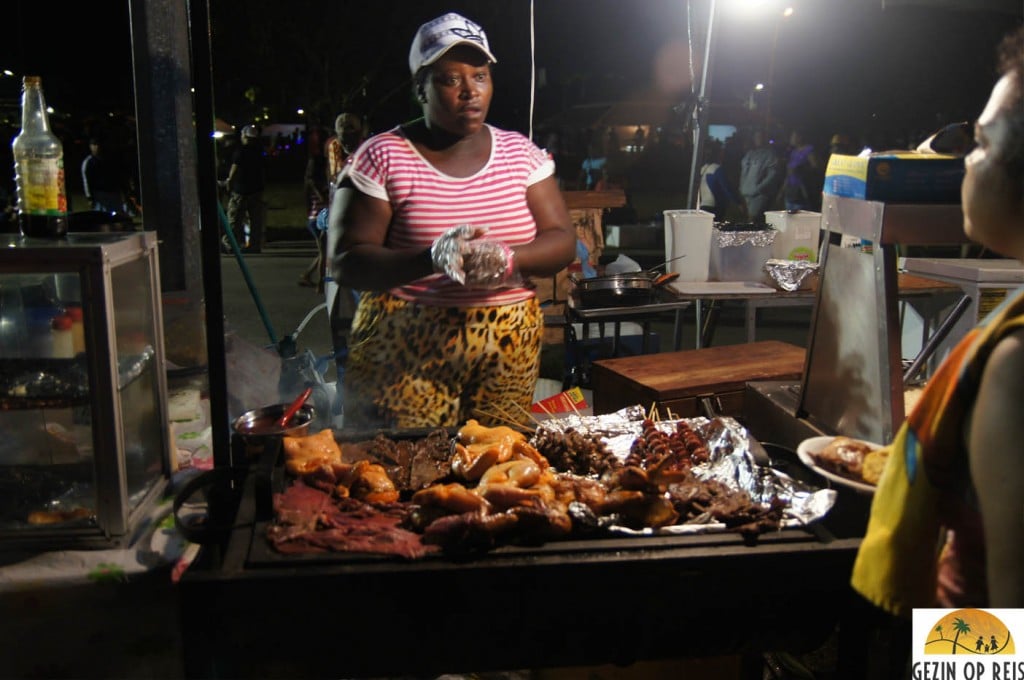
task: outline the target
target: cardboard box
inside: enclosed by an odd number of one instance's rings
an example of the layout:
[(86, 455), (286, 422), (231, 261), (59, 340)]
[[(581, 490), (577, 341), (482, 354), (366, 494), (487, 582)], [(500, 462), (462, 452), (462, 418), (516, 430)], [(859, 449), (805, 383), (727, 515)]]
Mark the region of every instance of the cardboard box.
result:
[(910, 151), (887, 151), (861, 156), (832, 154), (827, 165), (823, 190), (825, 194), (869, 200), (908, 203), (959, 203), (961, 182), (964, 174), (964, 160), (958, 156)]

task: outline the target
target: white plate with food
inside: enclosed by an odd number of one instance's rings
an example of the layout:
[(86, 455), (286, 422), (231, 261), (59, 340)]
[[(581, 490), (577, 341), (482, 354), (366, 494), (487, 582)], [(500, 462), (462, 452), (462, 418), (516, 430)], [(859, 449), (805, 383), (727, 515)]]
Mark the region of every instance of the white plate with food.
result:
[(797, 449), (797, 455), (804, 464), (825, 478), (835, 483), (864, 493), (873, 494), (881, 471), (884, 467), (886, 452), (875, 454), (871, 453), (884, 449), (881, 445), (866, 441), (843, 436), (818, 436), (801, 441)]

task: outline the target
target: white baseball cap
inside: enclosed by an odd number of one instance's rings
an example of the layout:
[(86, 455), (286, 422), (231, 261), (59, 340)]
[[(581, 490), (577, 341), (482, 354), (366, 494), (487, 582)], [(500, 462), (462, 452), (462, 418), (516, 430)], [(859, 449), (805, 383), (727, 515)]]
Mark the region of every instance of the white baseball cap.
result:
[(483, 52), (491, 63), (498, 62), (491, 51), (486, 34), (478, 24), (456, 13), (447, 13), (420, 26), (413, 40), (409, 57), (410, 70), (414, 76), (421, 68), (434, 63), (449, 50), (457, 45), (464, 44), (472, 46)]

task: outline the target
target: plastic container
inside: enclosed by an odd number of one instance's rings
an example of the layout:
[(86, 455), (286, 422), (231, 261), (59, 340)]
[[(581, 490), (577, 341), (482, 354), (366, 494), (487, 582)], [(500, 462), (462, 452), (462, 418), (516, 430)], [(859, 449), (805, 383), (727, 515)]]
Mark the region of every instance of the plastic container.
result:
[(713, 229), (710, 259), (710, 276), (712, 281), (727, 282), (756, 282), (770, 284), (770, 280), (764, 269), (764, 265), (772, 255), (772, 245), (777, 233), (774, 229), (757, 228), (753, 225), (730, 225), (722, 224)]
[(75, 356), (72, 330), (73, 322), (70, 316), (66, 314), (61, 314), (54, 317), (51, 322), (52, 357), (59, 359), (69, 359)]
[(83, 312), (81, 306), (70, 306), (66, 308), (65, 314), (72, 320), (71, 332), (72, 330), (73, 351), (75, 355), (85, 352), (85, 346)]
[[(711, 238), (714, 225), (714, 215), (709, 212), (697, 210), (667, 210), (663, 212), (665, 237), (665, 256), (667, 272), (679, 274), (678, 281), (689, 282), (703, 282), (709, 279), (709, 257), (711, 245)], [(674, 259), (684, 255), (681, 259)]]
[(821, 213), (799, 210), (797, 211), (769, 211), (765, 213), (765, 222), (777, 231), (772, 247), (772, 258), (816, 262), (818, 258), (821, 226)]

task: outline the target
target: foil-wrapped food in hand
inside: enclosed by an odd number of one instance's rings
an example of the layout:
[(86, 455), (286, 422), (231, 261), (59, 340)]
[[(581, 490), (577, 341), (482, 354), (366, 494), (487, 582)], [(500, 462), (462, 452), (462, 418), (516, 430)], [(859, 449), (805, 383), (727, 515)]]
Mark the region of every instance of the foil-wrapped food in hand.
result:
[(508, 245), (500, 241), (485, 239), (470, 241), (467, 252), (463, 256), (463, 270), (465, 274), (465, 283), (466, 287), (489, 289), (521, 283), (515, 264), (514, 253)]
[(463, 257), (468, 250), (470, 240), (476, 238), (486, 233), (485, 229), (466, 224), (460, 224), (449, 229), (434, 241), (431, 247), (431, 256), (434, 272), (443, 273), (459, 283), (465, 283), (465, 272), (463, 268)]

